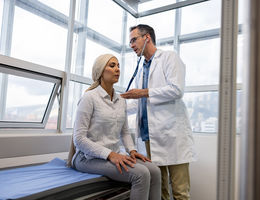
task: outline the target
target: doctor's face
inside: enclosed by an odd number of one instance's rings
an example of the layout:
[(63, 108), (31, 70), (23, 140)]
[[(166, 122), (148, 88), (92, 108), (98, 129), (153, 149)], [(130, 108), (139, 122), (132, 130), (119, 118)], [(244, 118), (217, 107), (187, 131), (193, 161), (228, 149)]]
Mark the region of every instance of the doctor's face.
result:
[(104, 81), (106, 83), (113, 84), (117, 82), (118, 82), (120, 74), (119, 63), (117, 59), (118, 58), (112, 57), (107, 63), (105, 67), (101, 77), (101, 81)]
[(140, 56), (142, 51), (143, 45), (144, 47), (145, 40), (146, 38), (141, 34), (137, 28), (133, 30), (130, 33), (130, 39), (129, 37), (130, 44), (129, 42), (130, 47), (134, 50), (138, 57), (139, 56)]

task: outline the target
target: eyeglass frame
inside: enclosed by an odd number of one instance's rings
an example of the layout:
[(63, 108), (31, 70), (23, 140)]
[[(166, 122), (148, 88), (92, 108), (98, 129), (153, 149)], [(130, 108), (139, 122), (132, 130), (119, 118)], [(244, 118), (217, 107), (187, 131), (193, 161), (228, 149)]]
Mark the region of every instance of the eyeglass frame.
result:
[(137, 41), (138, 38), (141, 37), (145, 36), (147, 33), (146, 34), (137, 36), (138, 37), (133, 37), (129, 42), (129, 46), (130, 46)]

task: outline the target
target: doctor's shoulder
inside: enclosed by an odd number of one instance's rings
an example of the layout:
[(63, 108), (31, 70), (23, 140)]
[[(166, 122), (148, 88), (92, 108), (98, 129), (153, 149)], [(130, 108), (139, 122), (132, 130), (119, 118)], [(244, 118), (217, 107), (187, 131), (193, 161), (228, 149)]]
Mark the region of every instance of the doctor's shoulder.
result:
[(165, 60), (167, 60), (169, 62), (177, 63), (182, 65), (185, 66), (184, 62), (183, 61), (179, 55), (175, 50), (168, 50), (163, 53), (165, 53), (164, 56)]

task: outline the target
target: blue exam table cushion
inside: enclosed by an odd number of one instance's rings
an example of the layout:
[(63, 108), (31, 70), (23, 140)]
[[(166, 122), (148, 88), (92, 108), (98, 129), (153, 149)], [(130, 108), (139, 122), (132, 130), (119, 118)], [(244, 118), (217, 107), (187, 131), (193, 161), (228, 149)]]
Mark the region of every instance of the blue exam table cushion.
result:
[(82, 173), (71, 168), (66, 167), (66, 161), (56, 158), (51, 161), (45, 164), (27, 167), (18, 168), (6, 170), (0, 170), (0, 200), (20, 198), (40, 192), (73, 183), (85, 180), (94, 178), (101, 177), (101, 175)]

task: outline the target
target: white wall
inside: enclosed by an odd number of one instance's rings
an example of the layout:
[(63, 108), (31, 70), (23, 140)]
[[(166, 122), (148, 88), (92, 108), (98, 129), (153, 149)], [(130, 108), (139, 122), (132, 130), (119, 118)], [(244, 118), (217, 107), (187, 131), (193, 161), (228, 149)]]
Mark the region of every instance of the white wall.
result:
[(67, 133), (60, 134), (58, 133), (31, 133), (25, 134), (23, 133), (19, 134), (6, 134), (0, 134), (0, 168), (14, 167), (16, 166), (34, 164), (47, 162), (51, 160), (56, 157), (63, 159), (67, 158), (67, 153), (69, 149), (71, 140), (71, 134)]
[[(194, 139), (198, 154), (198, 161), (191, 163), (190, 167), (191, 185), (191, 200), (216, 200), (217, 175), (217, 134), (194, 134)], [(238, 182), (239, 163), (239, 159), (236, 159), (236, 190), (237, 192)], [(240, 158), (239, 157), (240, 136), (237, 136), (236, 148), (237, 150), (236, 158)], [(236, 197), (235, 199), (238, 199), (237, 194)]]

